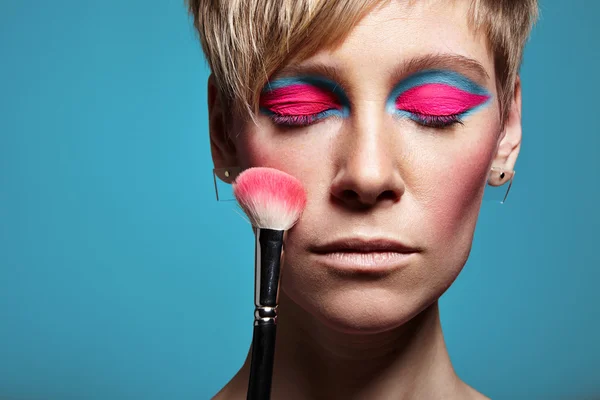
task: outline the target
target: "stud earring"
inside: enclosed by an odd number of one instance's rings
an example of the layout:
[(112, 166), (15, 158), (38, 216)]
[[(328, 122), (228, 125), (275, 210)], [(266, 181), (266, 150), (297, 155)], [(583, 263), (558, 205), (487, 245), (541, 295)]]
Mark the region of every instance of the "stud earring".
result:
[(217, 201), (231, 201), (235, 199), (231, 185), (234, 181), (236, 177), (240, 174), (242, 170), (240, 167), (234, 166), (235, 167), (215, 168), (213, 170), (213, 177), (215, 192), (216, 197)]
[(502, 205), (506, 200), (512, 185), (515, 173), (515, 171), (498, 167), (491, 167), (488, 177), (483, 199), (485, 201), (500, 202)]

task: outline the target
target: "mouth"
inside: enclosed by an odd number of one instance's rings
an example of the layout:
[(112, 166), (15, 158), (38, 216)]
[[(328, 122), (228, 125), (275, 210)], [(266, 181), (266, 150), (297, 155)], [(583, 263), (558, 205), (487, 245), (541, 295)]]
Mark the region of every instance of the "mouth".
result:
[(310, 248), (311, 252), (315, 255), (319, 262), (330, 268), (346, 271), (351, 271), (363, 273), (375, 273), (388, 272), (406, 265), (408, 261), (420, 250), (395, 240), (386, 238), (366, 238), (354, 237), (340, 239), (320, 245), (314, 246)]

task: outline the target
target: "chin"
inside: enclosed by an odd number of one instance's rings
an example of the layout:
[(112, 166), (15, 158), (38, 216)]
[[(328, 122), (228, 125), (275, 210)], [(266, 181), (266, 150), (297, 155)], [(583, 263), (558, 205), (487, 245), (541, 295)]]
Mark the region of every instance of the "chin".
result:
[(318, 295), (307, 296), (290, 288), (285, 289), (287, 296), (299, 306), (314, 317), (322, 324), (340, 333), (353, 334), (377, 334), (397, 329), (411, 320), (422, 311), (433, 303), (439, 297), (434, 295), (403, 293), (397, 290), (394, 292), (371, 285), (362, 283), (357, 286), (348, 285), (347, 287), (329, 289)]

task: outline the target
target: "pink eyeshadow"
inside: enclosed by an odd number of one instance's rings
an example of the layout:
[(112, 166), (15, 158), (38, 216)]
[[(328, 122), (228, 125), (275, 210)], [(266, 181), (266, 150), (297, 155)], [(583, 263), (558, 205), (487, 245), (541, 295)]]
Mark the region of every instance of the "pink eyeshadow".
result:
[(402, 93), (396, 100), (396, 109), (427, 115), (445, 116), (450, 115), (460, 114), (482, 104), (489, 99), (489, 96), (470, 93), (449, 85), (435, 83), (437, 84), (426, 84), (409, 89)]
[(275, 89), (262, 94), (260, 100), (260, 107), (280, 115), (288, 116), (311, 115), (332, 109), (342, 110), (342, 108), (336, 96), (332, 93), (314, 86), (302, 84), (294, 84), (287, 86)]

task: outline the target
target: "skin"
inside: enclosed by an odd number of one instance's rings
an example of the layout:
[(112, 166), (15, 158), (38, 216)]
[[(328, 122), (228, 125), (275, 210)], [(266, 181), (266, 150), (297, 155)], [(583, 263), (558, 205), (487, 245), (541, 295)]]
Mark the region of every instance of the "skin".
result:
[[(212, 154), (216, 168), (263, 166), (280, 169), (300, 179), (306, 187), (308, 203), (301, 220), (286, 234), (282, 270), (277, 343), (272, 399), (487, 399), (462, 381), (454, 371), (444, 343), (437, 302), (461, 271), (469, 254), (487, 175), (492, 165), (513, 170), (521, 143), (521, 96), (519, 80), (503, 130), (501, 123), (493, 59), (484, 36), (470, 30), (467, 24), (468, 1), (422, 1), (408, 6), (407, 2), (389, 2), (368, 14), (336, 49), (323, 49), (310, 58), (296, 63), (294, 73), (308, 65), (313, 73), (319, 64), (337, 69), (352, 107), (346, 118), (329, 118), (304, 128), (286, 129), (276, 126), (266, 115), (257, 115), (258, 125), (241, 121), (225, 124), (227, 114), (211, 76), (209, 80), (209, 108)], [(466, 116), (462, 124), (443, 129), (422, 127), (410, 119), (395, 117), (385, 108), (391, 92), (400, 81), (415, 72), (400, 68), (411, 60), (441, 54), (422, 67), (448, 69), (464, 74), (491, 93), (489, 104)], [(350, 236), (395, 238), (419, 249), (403, 267), (382, 273), (354, 271), (345, 272), (325, 266), (310, 250), (311, 246)], [(217, 394), (216, 399), (245, 399), (249, 370), (249, 357), (234, 378)], [(474, 60), (488, 76), (478, 76), (472, 62), (463, 66), (465, 59)], [(229, 141), (225, 126), (233, 126), (237, 133)]]

